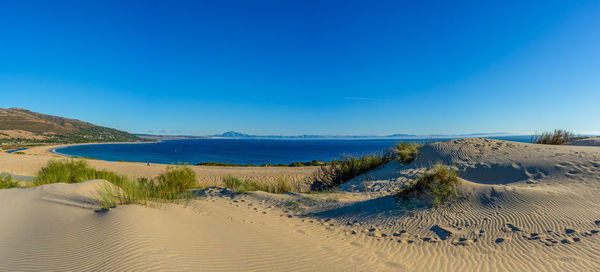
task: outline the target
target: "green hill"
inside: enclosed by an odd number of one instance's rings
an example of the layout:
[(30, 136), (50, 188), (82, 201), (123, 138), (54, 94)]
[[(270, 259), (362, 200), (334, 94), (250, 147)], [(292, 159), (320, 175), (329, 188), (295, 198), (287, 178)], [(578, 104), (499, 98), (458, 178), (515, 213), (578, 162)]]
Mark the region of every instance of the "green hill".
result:
[(15, 108), (4, 109), (0, 108), (0, 139), (9, 140), (16, 140), (55, 143), (74, 143), (97, 142), (120, 142), (141, 141), (140, 138), (130, 133), (77, 120), (33, 112), (25, 109)]

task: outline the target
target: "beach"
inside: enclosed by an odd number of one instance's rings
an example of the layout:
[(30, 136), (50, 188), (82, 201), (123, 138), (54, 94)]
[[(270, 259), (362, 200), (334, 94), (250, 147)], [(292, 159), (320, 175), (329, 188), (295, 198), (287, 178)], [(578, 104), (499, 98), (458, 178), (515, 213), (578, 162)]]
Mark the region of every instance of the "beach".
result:
[[(188, 166), (196, 172), (198, 184), (206, 186), (212, 186), (220, 184), (223, 177), (232, 176), (246, 179), (266, 181), (272, 181), (282, 178), (288, 180), (293, 183), (303, 183), (307, 176), (311, 175), (317, 168), (312, 166), (300, 167), (242, 167), (208, 166)], [(22, 151), (25, 154), (11, 154), (0, 151), (0, 174), (2, 172), (25, 176), (35, 176), (40, 168), (46, 165), (49, 160), (64, 159), (68, 157), (52, 152), (52, 150), (67, 145), (50, 145), (33, 147)], [(100, 170), (105, 169), (133, 178), (144, 177), (154, 177), (170, 165), (150, 163), (152, 164), (133, 162), (113, 162), (90, 159), (83, 159), (93, 167)]]
[[(73, 184), (55, 183), (36, 187), (0, 190), (0, 205), (11, 208), (0, 210), (0, 271), (67, 270), (253, 271), (600, 271), (600, 203), (596, 200), (600, 190), (600, 147), (568, 145), (555, 146), (484, 139), (463, 139), (427, 144), (413, 163), (405, 165), (395, 161), (341, 185), (334, 192), (301, 194), (297, 193), (274, 194), (262, 192), (235, 193), (220, 186), (199, 190), (199, 197), (185, 204), (120, 205), (109, 210), (100, 210), (95, 190), (107, 181), (95, 180)], [(408, 207), (394, 196), (395, 191), (430, 166), (439, 162), (455, 166), (460, 176), (457, 200), (438, 209)], [(27, 151), (25, 155), (0, 154), (0, 171), (12, 170), (16, 174), (31, 175), (49, 159), (58, 158), (41, 148)], [(246, 175), (304, 174), (312, 168), (269, 168), (193, 167), (199, 178), (220, 175), (225, 172)], [(91, 165), (125, 174), (142, 176), (157, 173), (165, 166), (88, 160)]]

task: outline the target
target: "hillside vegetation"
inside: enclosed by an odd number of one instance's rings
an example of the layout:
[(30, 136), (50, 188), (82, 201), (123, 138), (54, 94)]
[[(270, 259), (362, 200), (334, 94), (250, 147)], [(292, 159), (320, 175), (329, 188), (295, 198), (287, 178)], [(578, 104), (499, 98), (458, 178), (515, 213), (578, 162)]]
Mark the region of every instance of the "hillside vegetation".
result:
[(0, 109), (0, 139), (4, 142), (12, 140), (18, 140), (26, 142), (63, 143), (102, 142), (113, 142), (140, 141), (140, 138), (130, 133), (77, 120), (37, 113), (27, 110), (18, 108)]

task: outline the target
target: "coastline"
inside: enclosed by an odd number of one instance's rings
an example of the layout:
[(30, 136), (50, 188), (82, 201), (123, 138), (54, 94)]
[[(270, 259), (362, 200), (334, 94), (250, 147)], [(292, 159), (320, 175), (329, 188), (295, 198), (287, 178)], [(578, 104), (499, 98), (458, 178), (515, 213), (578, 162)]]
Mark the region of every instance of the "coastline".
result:
[(154, 143), (163, 142), (162, 141), (142, 142), (101, 142), (83, 143), (61, 144), (55, 144), (36, 146), (28, 148), (22, 151), (26, 154), (35, 155), (42, 155), (55, 156), (57, 155), (61, 157), (73, 157), (68, 155), (60, 153), (55, 151), (56, 149), (71, 146), (88, 145), (111, 144), (135, 144)]
[[(198, 184), (209, 186), (220, 185), (224, 177), (231, 176), (250, 180), (271, 182), (282, 178), (294, 183), (302, 183), (320, 167), (316, 166), (292, 167), (230, 166), (206, 166), (190, 165), (189, 167), (196, 172)], [(36, 146), (23, 151), (23, 154), (15, 154), (0, 152), (0, 173), (7, 173), (15, 175), (32, 177), (37, 175), (37, 172), (51, 160), (70, 157), (51, 151), (57, 148), (74, 145), (82, 145), (80, 144), (62, 144), (54, 145)], [(170, 164), (151, 163), (149, 167), (146, 163), (136, 162), (131, 162), (107, 161), (95, 159), (79, 158), (86, 161), (90, 166), (100, 170), (110, 170), (122, 175), (134, 178), (143, 177), (151, 178), (156, 176), (170, 166)]]

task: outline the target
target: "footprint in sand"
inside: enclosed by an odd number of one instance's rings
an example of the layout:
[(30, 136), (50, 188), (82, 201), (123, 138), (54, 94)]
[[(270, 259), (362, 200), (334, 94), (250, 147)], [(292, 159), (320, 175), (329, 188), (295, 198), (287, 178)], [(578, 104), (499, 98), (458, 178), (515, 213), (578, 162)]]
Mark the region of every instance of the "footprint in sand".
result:
[(580, 240), (581, 239), (576, 237), (574, 238), (566, 238), (561, 240), (560, 242), (563, 244), (572, 244), (576, 242), (579, 242)]
[(458, 246), (458, 245), (462, 246), (466, 246), (471, 245), (477, 241), (477, 239), (476, 239), (458, 238), (452, 242), (452, 244)]
[(576, 230), (568, 228), (566, 230), (565, 228), (565, 233), (568, 234), (575, 234), (576, 232)]
[[(510, 228), (510, 231), (516, 232), (520, 232), (521, 230), (521, 229), (512, 224), (509, 223), (504, 226), (507, 227), (502, 229), (507, 233)], [(507, 228), (509, 229), (506, 229)]]
[(443, 228), (438, 225), (435, 225), (430, 228), (431, 231), (438, 235), (441, 240), (445, 240), (451, 236), (452, 234), (452, 232), (446, 228)]
[(542, 237), (543, 236), (538, 233), (531, 233), (528, 235), (523, 235), (523, 238), (526, 238), (528, 240), (540, 240)]

